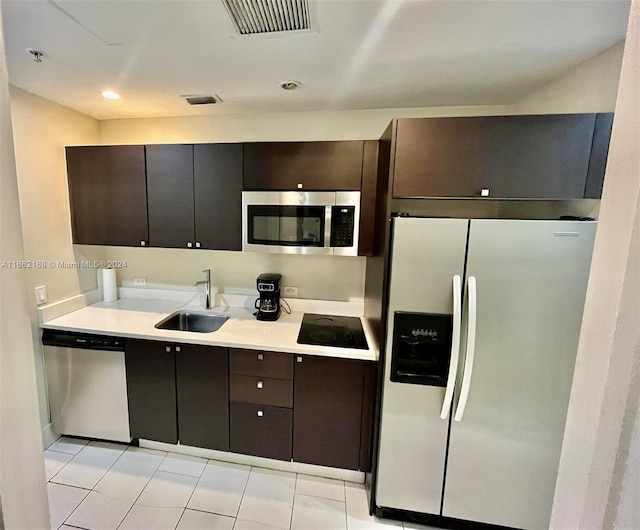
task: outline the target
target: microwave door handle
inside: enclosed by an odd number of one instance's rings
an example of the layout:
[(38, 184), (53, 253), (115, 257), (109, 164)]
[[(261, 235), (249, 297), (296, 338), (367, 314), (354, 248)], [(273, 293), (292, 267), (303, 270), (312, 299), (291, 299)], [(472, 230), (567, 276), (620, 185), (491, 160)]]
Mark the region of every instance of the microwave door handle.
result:
[(476, 279), (473, 275), (468, 278), (468, 301), (469, 307), (467, 333), (467, 343), (464, 370), (459, 401), (457, 405), (454, 420), (457, 422), (461, 421), (466, 407), (470, 387), (473, 368), (475, 352), (476, 336), (477, 310), (477, 298)]
[(461, 305), (462, 301), (461, 276), (455, 275), (453, 278), (453, 325), (451, 347), (449, 369), (447, 382), (440, 418), (444, 420), (448, 417), (453, 398), (459, 360), (460, 339), (461, 329)]
[(332, 212), (332, 205), (325, 205), (325, 218), (324, 241), (324, 248), (329, 250), (331, 246)]

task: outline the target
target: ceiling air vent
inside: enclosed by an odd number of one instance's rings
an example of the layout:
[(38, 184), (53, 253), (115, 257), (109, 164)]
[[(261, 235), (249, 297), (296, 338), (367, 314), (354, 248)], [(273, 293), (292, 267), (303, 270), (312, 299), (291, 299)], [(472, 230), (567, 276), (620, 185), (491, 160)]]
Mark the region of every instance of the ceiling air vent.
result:
[(181, 96), (186, 100), (188, 104), (193, 105), (201, 105), (216, 104), (221, 99), (217, 99), (212, 96)]
[(258, 2), (250, 0), (222, 0), (233, 22), (241, 35), (247, 35), (304, 30), (309, 29), (309, 11), (308, 0), (263, 0)]

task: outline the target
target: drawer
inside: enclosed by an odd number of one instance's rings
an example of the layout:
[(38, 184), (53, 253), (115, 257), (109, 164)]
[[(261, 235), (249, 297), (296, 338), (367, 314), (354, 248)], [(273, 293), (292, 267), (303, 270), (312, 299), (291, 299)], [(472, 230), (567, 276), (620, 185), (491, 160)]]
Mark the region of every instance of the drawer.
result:
[(232, 374), (230, 377), (230, 400), (233, 401), (267, 405), (291, 408), (293, 405), (293, 383), (291, 380), (279, 379)]
[(268, 352), (256, 350), (230, 349), (230, 373), (233, 374), (257, 376), (279, 379), (293, 380), (293, 355), (289, 354), (281, 353)]
[(281, 460), (290, 461), (292, 453), (292, 409), (233, 402), (230, 405), (230, 448), (232, 452)]

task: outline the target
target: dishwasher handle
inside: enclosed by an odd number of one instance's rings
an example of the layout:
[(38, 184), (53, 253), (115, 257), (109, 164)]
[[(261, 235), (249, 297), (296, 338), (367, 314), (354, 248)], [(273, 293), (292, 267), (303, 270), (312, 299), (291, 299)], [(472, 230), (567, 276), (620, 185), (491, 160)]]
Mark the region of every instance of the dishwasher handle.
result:
[(124, 351), (124, 339), (119, 337), (96, 335), (53, 330), (45, 329), (42, 336), (42, 344), (46, 346), (55, 346), (67, 348), (113, 351)]

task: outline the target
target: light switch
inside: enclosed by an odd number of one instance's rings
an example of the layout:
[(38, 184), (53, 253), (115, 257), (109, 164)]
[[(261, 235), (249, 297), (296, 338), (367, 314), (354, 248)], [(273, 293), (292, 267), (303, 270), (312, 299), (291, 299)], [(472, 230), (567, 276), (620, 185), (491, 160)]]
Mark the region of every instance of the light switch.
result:
[(42, 305), (47, 303), (47, 299), (46, 286), (42, 285), (44, 286), (39, 286), (35, 288), (36, 300), (36, 304), (38, 305)]

